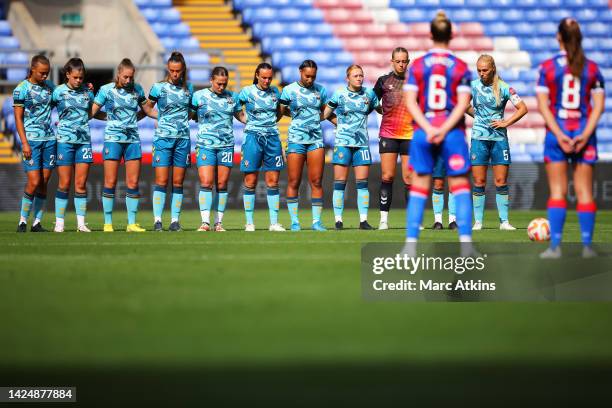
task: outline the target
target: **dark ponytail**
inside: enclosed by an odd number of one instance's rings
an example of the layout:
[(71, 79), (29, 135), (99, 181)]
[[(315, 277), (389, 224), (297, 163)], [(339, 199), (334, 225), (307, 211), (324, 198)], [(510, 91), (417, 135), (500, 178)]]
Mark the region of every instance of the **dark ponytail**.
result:
[[(181, 75), (180, 81), (180, 85), (185, 89), (187, 88), (187, 68), (185, 60), (183, 54), (177, 51), (173, 51), (167, 61), (168, 64), (172, 62), (175, 63), (181, 63), (182, 65), (183, 71)], [(165, 81), (168, 82), (170, 81), (169, 74), (166, 77)]]
[(30, 78), (32, 74), (32, 71), (35, 66), (39, 64), (50, 66), (50, 61), (45, 55), (39, 54), (32, 57), (29, 70), (26, 79)]
[(264, 63), (260, 63), (256, 68), (253, 83), (254, 84), (256, 85), (258, 81), (257, 80), (257, 76), (262, 69), (267, 69), (271, 70), (273, 69), (271, 65), (269, 63), (263, 62)]
[(300, 71), (306, 68), (313, 68), (318, 71), (318, 67), (315, 61), (308, 59), (309, 60), (305, 60), (300, 64), (299, 69)]
[(82, 71), (83, 75), (85, 75), (85, 69), (84, 62), (79, 58), (71, 58), (64, 66), (61, 71), (61, 75), (64, 79), (64, 83), (68, 82), (67, 81), (66, 75), (71, 73), (74, 71)]
[(568, 63), (571, 74), (576, 77), (581, 77), (586, 58), (581, 44), (582, 38), (582, 34), (578, 22), (572, 18), (564, 18), (560, 23), (558, 29), (558, 33), (565, 49)]
[(229, 77), (229, 73), (227, 69), (225, 67), (219, 66), (215, 66), (211, 72), (210, 77), (211, 80), (215, 77), (219, 76), (224, 77)]

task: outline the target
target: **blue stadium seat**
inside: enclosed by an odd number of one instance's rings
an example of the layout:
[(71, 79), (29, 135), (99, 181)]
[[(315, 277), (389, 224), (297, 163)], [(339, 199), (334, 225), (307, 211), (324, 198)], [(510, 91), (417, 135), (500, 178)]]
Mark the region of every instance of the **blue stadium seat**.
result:
[(172, 37), (161, 37), (160, 40), (165, 49), (170, 50), (175, 50), (175, 49), (179, 48), (179, 44), (178, 40)]
[(0, 21), (0, 36), (8, 36), (12, 35), (12, 31), (10, 25), (7, 20), (4, 20)]
[(509, 9), (511, 10), (504, 11), (502, 14), (502, 21), (514, 22), (515, 21), (524, 21), (526, 17), (525, 15), (530, 13), (526, 13), (522, 10), (520, 9)]
[(456, 10), (452, 10), (449, 14), (449, 18), (458, 23), (467, 22), (472, 22), (476, 20), (476, 12), (472, 10), (466, 9), (458, 9)]
[(204, 53), (187, 53), (186, 52), (185, 57), (187, 64), (198, 65), (205, 65), (210, 63), (210, 57), (208, 54)]
[(181, 50), (196, 50), (200, 49), (200, 42), (196, 38), (190, 37), (192, 38), (181, 39), (178, 41), (178, 45)]
[(550, 21), (550, 17), (548, 11), (545, 9), (538, 8), (538, 9), (527, 10), (525, 13), (525, 20), (534, 23), (539, 23), (541, 22)]
[(14, 81), (20, 81), (25, 79), (27, 75), (27, 69), (13, 68), (8, 68), (6, 74), (7, 80)]
[(169, 24), (169, 27), (168, 34), (178, 38), (180, 37), (184, 38), (185, 37), (190, 37), (191, 35), (190, 29), (188, 25), (184, 23), (180, 23), (178, 24)]
[[(272, 57), (273, 65), (277, 66), (282, 68), (286, 66), (294, 67), (298, 65), (303, 61), (305, 56), (303, 52), (292, 51), (286, 52), (279, 51), (272, 53)], [(316, 61), (319, 65), (319, 61)]]
[(463, 8), (464, 6), (464, 0), (440, 0), (439, 3), (440, 8), (444, 9)]
[(536, 34), (546, 36), (550, 36), (554, 38), (556, 34), (558, 28), (558, 24), (557, 23), (547, 22), (542, 22), (533, 27), (532, 25), (532, 33), (535, 31)]
[(554, 8), (556, 9), (549, 10), (549, 16), (551, 20), (558, 23), (560, 21), (564, 18), (574, 15), (574, 10), (573, 10), (566, 8)]
[(192, 69), (188, 71), (190, 80), (196, 82), (208, 82), (210, 78), (210, 71), (206, 69)]
[(287, 66), (282, 68), (281, 72), (282, 74), (283, 82), (287, 83), (291, 83), (297, 81), (299, 81), (300, 77), (299, 71), (294, 67), (290, 66)]
[(538, 77), (538, 73), (537, 69), (531, 69), (529, 70), (521, 70), (519, 73), (519, 79), (522, 81), (530, 83), (534, 83), (536, 82)]
[(400, 10), (409, 9), (415, 7), (416, 1), (414, 0), (390, 0), (389, 6), (396, 9)]
[(326, 67), (319, 70), (317, 74), (317, 79), (321, 81), (321, 82), (330, 83), (336, 82), (342, 80), (346, 76), (345, 67)]
[(603, 142), (612, 143), (612, 128), (608, 127), (604, 127), (604, 128), (597, 129), (597, 136), (598, 142)]
[(608, 36), (610, 31), (609, 25), (601, 22), (592, 22), (588, 23), (582, 24), (582, 28), (584, 35), (589, 36)]
[(418, 22), (427, 21), (429, 16), (426, 12), (421, 9), (407, 9), (400, 12), (400, 20), (404, 22)]
[(284, 36), (286, 37), (274, 37), (264, 38), (262, 41), (262, 49), (267, 53), (272, 53), (276, 51), (292, 51), (296, 49), (296, 41), (291, 37)]
[(599, 21), (599, 13), (597, 12), (593, 9), (581, 9), (576, 12), (574, 16), (581, 24), (588, 22)]
[(171, 8), (168, 8), (164, 9), (160, 9), (160, 11), (158, 17), (158, 21), (160, 21), (170, 23), (177, 23), (181, 21), (180, 13), (177, 9)]
[[(499, 73), (500, 77), (505, 81), (511, 83), (509, 84), (513, 85), (515, 81), (519, 80), (519, 72), (513, 69), (508, 69), (510, 70), (500, 70)], [(474, 80), (475, 79), (479, 77), (476, 75), (473, 75)]]
[(19, 42), (15, 37), (4, 36), (0, 36), (0, 48), (11, 49), (17, 49), (20, 47)]
[(242, 15), (243, 19), (246, 23), (251, 24), (258, 22), (275, 22), (279, 20), (277, 11), (272, 8), (247, 8), (243, 10)]
[(160, 10), (153, 8), (141, 8), (140, 11), (147, 21), (152, 22), (160, 21)]
[(486, 31), (489, 35), (496, 36), (506, 36), (514, 34), (513, 28), (508, 24), (501, 22), (491, 23), (486, 25)]

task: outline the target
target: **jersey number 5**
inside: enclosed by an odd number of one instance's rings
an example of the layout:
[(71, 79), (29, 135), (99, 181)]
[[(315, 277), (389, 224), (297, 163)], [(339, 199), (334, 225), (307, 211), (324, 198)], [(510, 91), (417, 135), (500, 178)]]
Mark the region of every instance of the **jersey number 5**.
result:
[(581, 87), (580, 80), (569, 73), (568, 73), (563, 76), (562, 99), (562, 107), (566, 109), (578, 109), (580, 106), (580, 93)]
[(447, 95), (446, 90), (447, 78), (442, 75), (434, 74), (429, 77), (428, 90), (427, 104), (429, 109), (434, 110), (445, 110), (447, 103)]

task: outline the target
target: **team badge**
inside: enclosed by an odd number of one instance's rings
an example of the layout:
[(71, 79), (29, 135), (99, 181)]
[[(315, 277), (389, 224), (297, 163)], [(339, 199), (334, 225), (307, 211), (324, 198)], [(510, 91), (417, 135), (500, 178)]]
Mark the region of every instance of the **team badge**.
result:
[(106, 148), (105, 151), (105, 155), (107, 155), (111, 152), (109, 152), (109, 148)]
[(339, 158), (342, 159), (344, 155), (343, 154), (341, 151), (338, 155)]
[(202, 154), (201, 158), (202, 160), (206, 160), (206, 156), (207, 158), (206, 154)]
[(475, 161), (476, 160), (476, 156), (474, 153), (471, 157), (472, 161)]
[(63, 154), (59, 154), (58, 158), (59, 160), (63, 160)]
[(465, 162), (464, 158), (460, 155), (458, 154), (454, 154), (449, 158), (448, 162), (449, 166), (451, 169), (456, 171), (461, 169), (465, 166)]
[(386, 141), (382, 141), (382, 146), (385, 147), (386, 147)]
[(29, 165), (33, 165), (34, 164), (34, 160), (32, 159), (31, 158), (28, 162)]
[(586, 161), (594, 161), (596, 158), (596, 149), (594, 146), (590, 145), (588, 146), (587, 146), (583, 154), (583, 159)]
[(155, 159), (157, 163), (158, 162), (159, 163), (160, 162), (160, 158), (158, 155)]
[(249, 162), (250, 161), (246, 160), (244, 162), (245, 167), (248, 167), (249, 166)]

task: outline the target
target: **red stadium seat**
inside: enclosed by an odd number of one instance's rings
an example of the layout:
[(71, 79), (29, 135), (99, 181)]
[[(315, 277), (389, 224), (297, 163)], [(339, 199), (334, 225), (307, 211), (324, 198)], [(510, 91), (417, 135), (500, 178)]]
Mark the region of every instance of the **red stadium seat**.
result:
[(412, 30), (412, 35), (416, 36), (429, 38), (430, 34), (430, 23), (412, 23), (414, 24), (410, 24), (411, 32)]
[(376, 24), (366, 24), (368, 25), (364, 25), (360, 26), (360, 29), (364, 36), (369, 37), (387, 37), (388, 35), (386, 27), (384, 25)]
[(325, 20), (329, 23), (354, 23), (369, 24), (373, 23), (372, 14), (367, 10), (360, 9), (356, 10), (338, 9), (326, 9), (324, 13), (325, 13)]
[(477, 51), (492, 51), (494, 47), (493, 41), (491, 38), (487, 37), (481, 37), (479, 38), (470, 38), (469, 41), (470, 41), (472, 45), (472, 49), (476, 50)]
[[(362, 65), (374, 65), (374, 66), (378, 65), (381, 59), (381, 55), (379, 53), (372, 51), (367, 51), (363, 52), (354, 52), (354, 58), (356, 63)], [(387, 61), (382, 61), (385, 62)]]
[(403, 23), (391, 23), (387, 25), (387, 32), (389, 36), (394, 37), (404, 37), (411, 34), (411, 31), (409, 26)]
[(451, 41), (449, 45), (451, 50), (458, 51), (465, 51), (473, 49), (473, 46), (469, 40), (463, 37), (456, 37), (451, 40)]
[(373, 49), (379, 51), (387, 51), (389, 52), (396, 47), (398, 43), (395, 39), (387, 38), (376, 38), (373, 42)]
[(429, 48), (430, 40), (420, 37), (407, 37), (403, 38), (399, 44), (399, 46), (402, 46), (408, 50), (409, 52), (414, 51), (424, 51)]
[(343, 8), (346, 9), (361, 9), (363, 4), (358, 0), (316, 0), (312, 3), (316, 8), (323, 9)]
[(479, 23), (462, 23), (459, 27), (459, 31), (462, 36), (467, 37), (479, 37), (484, 36), (484, 30), (483, 26)]
[(361, 36), (361, 27), (356, 24), (340, 24), (334, 26), (334, 34), (341, 38)]
[(374, 42), (372, 39), (361, 37), (355, 37), (353, 38), (348, 38), (343, 41), (344, 45), (345, 45), (345, 49), (351, 52), (358, 51), (367, 51), (373, 49)]

